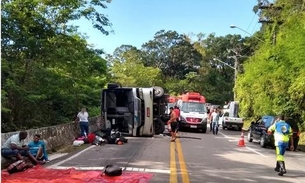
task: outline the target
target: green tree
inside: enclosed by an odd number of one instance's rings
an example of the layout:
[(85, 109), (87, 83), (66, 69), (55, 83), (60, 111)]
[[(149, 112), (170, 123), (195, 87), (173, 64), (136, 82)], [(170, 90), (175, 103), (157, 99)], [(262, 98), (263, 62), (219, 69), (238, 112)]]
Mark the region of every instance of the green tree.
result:
[(305, 79), (304, 51), (305, 47), (304, 26), (305, 21), (304, 6), (304, 1), (297, 1), (279, 0), (274, 2), (274, 7), (283, 7), (278, 15), (268, 14), (269, 17), (284, 20), (280, 25), (278, 21), (263, 26), (262, 33), (271, 38), (274, 36), (272, 29), (276, 27), (276, 44), (272, 44), (268, 41), (259, 48), (252, 57), (250, 57), (244, 65), (245, 73), (239, 76), (237, 83), (237, 87), (238, 97), (241, 102), (241, 110), (243, 116), (258, 116), (268, 114), (277, 114), (282, 113), (293, 118), (301, 123), (305, 120), (304, 107), (305, 85), (304, 83)]
[(84, 17), (91, 21), (94, 27), (101, 31), (101, 33), (108, 34), (109, 31), (105, 29), (110, 26), (108, 19), (97, 11), (98, 7), (106, 8), (102, 0), (82, 1), (43, 1), (17, 0), (9, 1), (5, 0), (1, 2), (2, 8), (1, 16), (2, 36), (1, 44), (2, 50), (1, 86), (2, 96), (2, 128), (3, 132), (17, 130), (21, 128), (31, 128), (57, 124), (70, 120), (78, 108), (83, 105), (90, 107), (99, 104), (98, 100), (100, 91), (97, 93), (101, 86), (105, 84), (106, 62), (100, 57), (101, 51), (90, 48), (84, 38), (76, 33), (77, 27), (67, 25), (68, 21), (76, 20)]
[(163, 75), (166, 80), (169, 77), (173, 77), (179, 79), (184, 79), (186, 74), (190, 72), (197, 72), (201, 58), (201, 54), (197, 52), (197, 51), (189, 41), (188, 41), (186, 36), (179, 34), (175, 31), (170, 31), (160, 30), (155, 34), (154, 39), (147, 42), (142, 45), (142, 50), (145, 54), (145, 59), (142, 60), (145, 66), (157, 67), (161, 70)]
[(157, 68), (149, 67), (145, 67), (142, 61), (142, 52), (136, 48), (132, 46), (127, 45), (123, 45), (115, 50), (114, 55), (113, 65), (111, 69), (111, 73), (113, 77), (113, 81), (119, 83), (124, 86), (135, 86), (148, 87), (161, 84), (160, 70)]

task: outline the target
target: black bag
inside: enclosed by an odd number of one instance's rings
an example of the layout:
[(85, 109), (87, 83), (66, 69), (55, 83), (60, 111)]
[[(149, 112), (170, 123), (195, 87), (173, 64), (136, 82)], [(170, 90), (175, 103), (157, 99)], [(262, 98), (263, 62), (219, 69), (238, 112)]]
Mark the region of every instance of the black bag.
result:
[(107, 138), (108, 134), (105, 133), (101, 131), (97, 131), (96, 133), (95, 131), (95, 135), (96, 135), (102, 138)]
[(110, 176), (118, 176), (122, 175), (122, 168), (116, 165), (108, 165), (106, 166), (104, 171), (105, 175)]
[(111, 144), (116, 144), (117, 140), (120, 140), (121, 133), (118, 131), (115, 131), (111, 132), (111, 133), (108, 139), (108, 143)]
[(120, 136), (120, 141), (122, 141), (124, 143), (128, 143), (128, 138), (127, 140), (124, 136)]

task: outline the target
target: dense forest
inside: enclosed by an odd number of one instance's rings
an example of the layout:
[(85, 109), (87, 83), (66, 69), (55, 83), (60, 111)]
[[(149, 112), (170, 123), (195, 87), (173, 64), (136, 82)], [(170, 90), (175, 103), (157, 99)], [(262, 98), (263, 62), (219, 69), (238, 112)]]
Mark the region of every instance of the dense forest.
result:
[[(87, 107), (91, 116), (100, 115), (100, 97), (101, 89), (111, 82), (117, 82), (124, 86), (162, 86), (168, 93), (175, 95), (185, 91), (197, 91), (202, 93), (210, 103), (219, 104), (236, 99), (240, 102), (241, 117), (254, 118), (261, 115), (283, 113), (299, 121), (300, 125), (304, 127), (305, 111), (305, 0), (277, 0), (271, 5), (266, 1), (259, 0), (258, 5), (253, 7), (253, 13), (259, 14), (262, 25), (261, 29), (250, 37), (242, 37), (238, 35), (231, 35), (219, 36), (201, 33), (190, 35), (186, 35), (173, 30), (160, 30), (139, 48), (129, 45), (121, 45), (111, 55), (90, 46), (83, 34), (78, 32), (78, 27), (68, 23), (74, 20), (84, 18), (92, 22), (92, 26), (105, 35), (111, 33), (111, 21), (99, 11), (106, 7), (110, 0), (70, 0), (66, 1), (52, 0), (35, 1), (29, 0), (4, 0), (0, 2), (2, 7), (1, 18), (2, 47), (1, 64), (1, 127), (3, 132), (54, 125), (72, 121), (77, 111), (82, 107)], [(233, 67), (238, 71), (236, 76)]]

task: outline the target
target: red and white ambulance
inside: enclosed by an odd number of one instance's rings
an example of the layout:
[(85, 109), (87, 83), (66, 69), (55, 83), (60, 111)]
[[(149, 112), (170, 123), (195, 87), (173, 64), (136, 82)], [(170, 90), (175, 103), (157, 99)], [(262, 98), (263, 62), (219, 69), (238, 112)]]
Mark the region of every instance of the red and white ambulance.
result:
[(180, 109), (180, 120), (179, 129), (188, 128), (201, 130), (204, 133), (206, 133), (207, 127), (207, 119), (208, 117), (206, 103), (206, 98), (199, 93), (197, 92), (188, 92), (184, 94), (183, 94), (178, 97), (177, 105)]

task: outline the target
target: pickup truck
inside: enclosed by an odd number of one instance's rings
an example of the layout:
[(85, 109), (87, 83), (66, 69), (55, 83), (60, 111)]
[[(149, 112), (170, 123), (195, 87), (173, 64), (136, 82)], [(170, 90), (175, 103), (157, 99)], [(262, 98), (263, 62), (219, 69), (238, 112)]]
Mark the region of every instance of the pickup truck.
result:
[(222, 129), (226, 129), (237, 128), (239, 130), (241, 130), (243, 126), (243, 120), (242, 118), (234, 117), (229, 117), (229, 113), (227, 112), (226, 112), (220, 116), (219, 120), (219, 124), (223, 125), (222, 126)]

